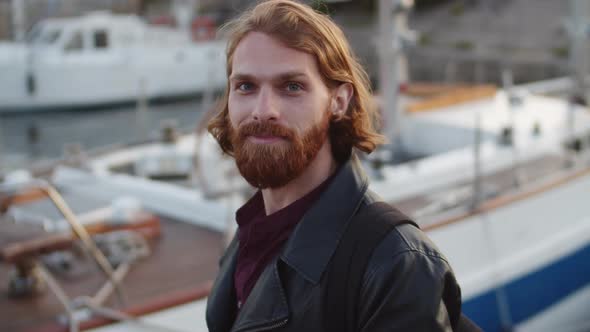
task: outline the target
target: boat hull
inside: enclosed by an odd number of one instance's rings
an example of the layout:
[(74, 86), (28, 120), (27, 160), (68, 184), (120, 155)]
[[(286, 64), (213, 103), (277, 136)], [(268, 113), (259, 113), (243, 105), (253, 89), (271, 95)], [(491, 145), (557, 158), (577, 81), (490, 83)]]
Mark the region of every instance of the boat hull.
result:
[(67, 54), (51, 52), (47, 50), (28, 50), (28, 55), (23, 54), (0, 63), (0, 112), (7, 113), (29, 111), (39, 111), (90, 108), (131, 104), (139, 101), (158, 100), (182, 97), (221, 90), (226, 84), (223, 51), (225, 44), (222, 40), (167, 48), (151, 47), (136, 47), (91, 53)]
[(525, 331), (538, 331), (539, 325), (548, 330), (569, 329), (576, 331), (587, 331), (590, 300), (590, 207), (587, 203), (590, 185), (590, 172), (586, 170), (563, 182), (514, 199), (513, 201), (488, 210), (484, 209), (479, 213), (439, 228), (434, 228), (427, 232), (448, 258), (456, 273), (462, 287), (465, 313), (486, 331), (505, 331), (507, 327)]

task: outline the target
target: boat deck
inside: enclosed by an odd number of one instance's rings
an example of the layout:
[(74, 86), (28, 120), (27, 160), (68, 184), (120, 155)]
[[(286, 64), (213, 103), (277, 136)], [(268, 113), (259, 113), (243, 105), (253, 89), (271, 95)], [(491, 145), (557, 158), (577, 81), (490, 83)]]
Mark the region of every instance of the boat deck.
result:
[[(133, 264), (127, 275), (122, 282), (125, 299), (125, 304), (121, 306), (115, 293), (111, 295), (106, 304), (111, 307), (119, 309), (127, 309), (184, 293), (202, 286), (214, 278), (217, 270), (217, 263), (222, 251), (223, 239), (222, 234), (201, 227), (160, 217), (161, 236), (150, 241), (151, 255)], [(58, 316), (64, 313), (64, 308), (53, 293), (47, 291), (34, 297), (16, 298), (8, 296), (9, 278), (13, 267), (0, 260), (0, 331), (27, 331), (36, 330), (40, 327), (54, 326)], [(71, 299), (84, 295), (93, 296), (107, 280), (105, 276), (90, 259), (86, 259), (82, 257), (75, 260), (75, 265), (66, 273), (52, 273)], [(0, 247), (23, 238), (26, 232), (28, 237), (40, 231), (23, 232), (0, 218)]]
[[(554, 155), (547, 155), (525, 162), (519, 163), (517, 167), (502, 170), (480, 177), (481, 201), (501, 196), (507, 193), (517, 191), (530, 185), (540, 180), (565, 171), (566, 160), (564, 156)], [(462, 181), (446, 187), (412, 196), (395, 202), (389, 202), (402, 211), (418, 220), (422, 227), (429, 227), (441, 222), (437, 216), (442, 212), (461, 206), (465, 207), (471, 203), (473, 199), (474, 186), (472, 181)], [(440, 203), (446, 199), (446, 203)]]

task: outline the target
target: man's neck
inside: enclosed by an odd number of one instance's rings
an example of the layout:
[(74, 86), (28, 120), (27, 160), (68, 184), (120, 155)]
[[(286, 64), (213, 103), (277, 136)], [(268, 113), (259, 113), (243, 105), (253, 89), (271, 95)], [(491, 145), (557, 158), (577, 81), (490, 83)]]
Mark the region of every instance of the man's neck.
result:
[(331, 175), (335, 172), (337, 166), (335, 161), (332, 156), (330, 144), (326, 142), (322, 147), (315, 158), (300, 176), (294, 179), (281, 188), (271, 188), (263, 189), (262, 192), (266, 215), (269, 215), (284, 208), (313, 190), (327, 179)]

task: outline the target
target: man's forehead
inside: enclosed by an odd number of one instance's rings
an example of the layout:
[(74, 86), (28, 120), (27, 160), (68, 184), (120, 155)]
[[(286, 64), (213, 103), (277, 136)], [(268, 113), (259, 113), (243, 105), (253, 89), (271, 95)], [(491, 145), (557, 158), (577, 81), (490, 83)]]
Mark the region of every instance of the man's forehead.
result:
[(273, 78), (291, 76), (311, 76), (320, 75), (314, 55), (288, 47), (277, 39), (266, 34), (258, 32), (251, 32), (242, 39), (237, 46), (232, 59), (232, 74), (230, 78), (238, 76), (263, 77)]

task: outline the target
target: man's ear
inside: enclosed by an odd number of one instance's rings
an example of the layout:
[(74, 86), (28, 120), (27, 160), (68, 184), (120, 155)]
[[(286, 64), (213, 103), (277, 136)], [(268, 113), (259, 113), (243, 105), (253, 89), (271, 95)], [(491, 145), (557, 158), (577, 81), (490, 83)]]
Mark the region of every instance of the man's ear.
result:
[(330, 111), (336, 118), (340, 118), (345, 115), (345, 114), (348, 109), (351, 100), (354, 94), (354, 89), (351, 83), (343, 83), (334, 89), (332, 94), (332, 98), (330, 106)]

